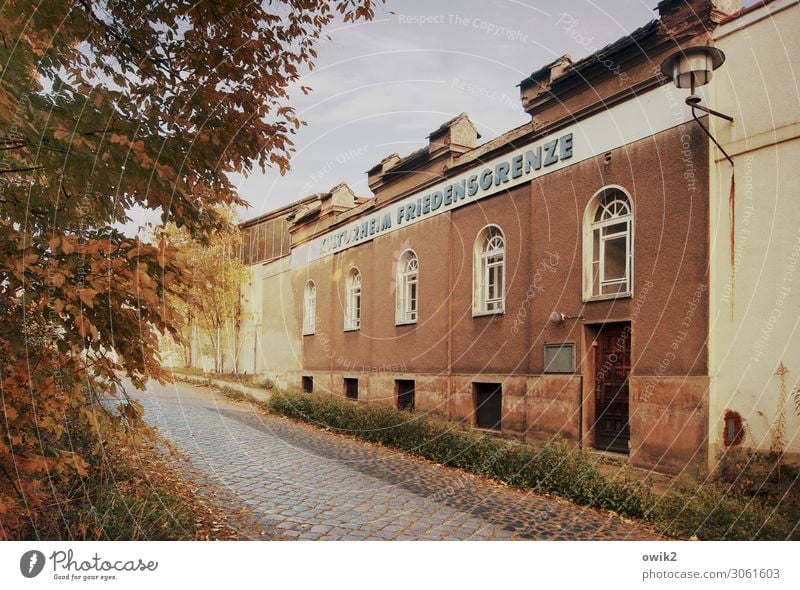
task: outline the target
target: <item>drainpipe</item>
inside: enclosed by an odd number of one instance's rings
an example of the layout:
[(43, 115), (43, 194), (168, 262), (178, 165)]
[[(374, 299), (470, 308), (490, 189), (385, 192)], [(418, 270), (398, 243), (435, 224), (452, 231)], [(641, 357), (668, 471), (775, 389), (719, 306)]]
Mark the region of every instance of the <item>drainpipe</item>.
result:
[(579, 416), (578, 435), (579, 449), (583, 449), (583, 414), (584, 414), (583, 410), (584, 404), (583, 405), (584, 393), (584, 378), (582, 372), (579, 376)]

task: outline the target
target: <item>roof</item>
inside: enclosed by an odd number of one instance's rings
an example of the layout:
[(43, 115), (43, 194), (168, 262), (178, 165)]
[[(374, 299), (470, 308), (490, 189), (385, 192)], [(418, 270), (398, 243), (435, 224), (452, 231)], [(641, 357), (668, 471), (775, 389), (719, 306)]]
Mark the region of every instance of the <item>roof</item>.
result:
[(527, 82), (538, 82), (545, 78), (549, 78), (551, 70), (553, 67), (565, 61), (571, 64), (571, 58), (569, 54), (564, 54), (551, 62), (543, 66), (532, 73), (526, 78), (521, 81), (517, 86), (521, 86)]
[(572, 63), (569, 54), (563, 55), (535, 71), (520, 82), (517, 86), (522, 87), (529, 83), (543, 81), (550, 76), (553, 68), (561, 64), (566, 64), (563, 73), (548, 81), (552, 83), (566, 79), (573, 75), (579, 75), (580, 71), (606, 59), (611, 55), (633, 44), (638, 45), (641, 40), (651, 35), (658, 30), (660, 23), (659, 19), (654, 19), (641, 27), (581, 59), (576, 62)]
[(743, 8), (725, 17), (720, 21), (720, 25), (730, 22), (748, 14), (762, 7), (770, 4), (776, 0), (760, 0), (749, 6)]
[(641, 27), (596, 51), (588, 56), (574, 63), (568, 68), (563, 77), (569, 76), (570, 74), (575, 73), (605, 59), (609, 55), (611, 55), (632, 44), (638, 44), (638, 41), (649, 36), (658, 30), (660, 23), (659, 19), (654, 19)]
[[(391, 158), (396, 157), (400, 159), (389, 169), (392, 171), (398, 171), (420, 157), (427, 156), (429, 152), (429, 146), (426, 145), (406, 155), (401, 157), (396, 153), (391, 154), (383, 159), (377, 164), (368, 170), (368, 174), (370, 174), (381, 171), (384, 163)], [(467, 122), (475, 131), (478, 139), (482, 137), (475, 126), (466, 113), (463, 112), (458, 115), (444, 122), (427, 136), (429, 139), (445, 132), (447, 128), (462, 120)]]
[(274, 209), (258, 216), (245, 220), (239, 224), (239, 228), (246, 228), (255, 225), (259, 223), (285, 214), (289, 214), (299, 206), (313, 201), (320, 198), (321, 194), (318, 193), (307, 196), (276, 209)]

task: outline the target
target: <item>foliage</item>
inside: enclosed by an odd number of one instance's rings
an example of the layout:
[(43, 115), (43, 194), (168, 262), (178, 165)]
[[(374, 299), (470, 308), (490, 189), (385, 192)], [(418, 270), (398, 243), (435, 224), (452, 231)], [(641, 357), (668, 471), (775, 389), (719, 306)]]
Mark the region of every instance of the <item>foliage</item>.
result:
[(267, 377), (261, 377), (257, 375), (236, 373), (208, 373), (201, 369), (193, 367), (183, 367), (179, 368), (172, 368), (171, 372), (176, 379), (179, 379), (181, 375), (204, 377), (210, 379), (239, 383), (246, 386), (267, 390), (271, 390), (275, 389), (275, 384), (273, 380)]
[(49, 502), (41, 511), (37, 528), (27, 533), (41, 539), (102, 540), (161, 540), (236, 539), (242, 536), (240, 531), (254, 529), (243, 514), (226, 514), (208, 497), (201, 497), (197, 492), (198, 482), (187, 478), (170, 463), (171, 456), (146, 441), (129, 447), (130, 440), (126, 437), (114, 434), (106, 441), (102, 460), (91, 467), (87, 476), (71, 495), (57, 503)]
[[(639, 518), (654, 525), (659, 532), (676, 537), (724, 540), (770, 539), (779, 540), (800, 538), (800, 509), (786, 495), (796, 494), (792, 484), (770, 497), (760, 497), (742, 480), (725, 481), (726, 473), (760, 473), (761, 468), (723, 465), (721, 481), (700, 482), (687, 478), (681, 479), (663, 496), (654, 494), (647, 483), (631, 480), (623, 466), (611, 474), (604, 474), (598, 467), (601, 457), (571, 448), (564, 443), (555, 441), (538, 447), (509, 441), (462, 429), (452, 423), (381, 406), (365, 405), (319, 394), (274, 394), (268, 403), (260, 405), (269, 411), (337, 432), (395, 448), (450, 466), (464, 469), (520, 488), (558, 495), (578, 504), (608, 509), (625, 516)], [(797, 474), (787, 474), (790, 481)]]
[(364, 405), (319, 395), (297, 394), (275, 394), (266, 406), (273, 412), (366, 440), (400, 449), (445, 465), (459, 468), (515, 486), (543, 493), (554, 493), (578, 504), (613, 510), (626, 516), (643, 517), (652, 499), (643, 485), (626, 477), (623, 472), (614, 478), (605, 477), (598, 471), (595, 457), (570, 449), (564, 442), (554, 442), (537, 448), (458, 428), (452, 423), (380, 406)]
[[(175, 284), (167, 298), (167, 306), (181, 313), (186, 320), (181, 338), (186, 366), (192, 366), (192, 331), (197, 329), (208, 338), (215, 361), (215, 372), (221, 371), (224, 364), (224, 337), (228, 331), (237, 329), (242, 319), (240, 293), (242, 284), (249, 276), (249, 267), (244, 264), (239, 256), (241, 237), (238, 227), (232, 223), (210, 237), (205, 244), (192, 238), (188, 231), (170, 224), (159, 231), (157, 237), (177, 250), (177, 262), (185, 271), (181, 282)], [(230, 214), (222, 216), (230, 219)]]
[(372, 17), (372, 0), (278, 0), (268, 3), (183, 2), (178, 0), (109, 2), (97, 0), (8, 0), (0, 10), (0, 318), (0, 538), (18, 538), (39, 527), (45, 502), (67, 502), (102, 457), (105, 442), (114, 434), (131, 438), (152, 435), (142, 420), (141, 407), (127, 399), (118, 386), (123, 375), (139, 388), (149, 379), (165, 380), (156, 347), (159, 333), (180, 338), (181, 316), (165, 304), (188, 273), (169, 243), (145, 244), (119, 230), (133, 206), (160, 213), (161, 219), (187, 231), (192, 238), (205, 241), (229, 225), (219, 211), (242, 204), (227, 175), (273, 164), (285, 171), (292, 148), (291, 134), (302, 124), (288, 102), (288, 91), (314, 56), (314, 43), (338, 10), (345, 21)]
[(748, 496), (741, 488), (716, 482), (699, 482), (689, 479), (682, 479), (677, 482), (666, 495), (655, 504), (653, 517), (659, 524), (659, 529), (666, 534), (681, 537), (695, 536), (702, 540), (797, 540), (800, 536), (796, 530), (798, 514), (792, 520), (770, 503)]

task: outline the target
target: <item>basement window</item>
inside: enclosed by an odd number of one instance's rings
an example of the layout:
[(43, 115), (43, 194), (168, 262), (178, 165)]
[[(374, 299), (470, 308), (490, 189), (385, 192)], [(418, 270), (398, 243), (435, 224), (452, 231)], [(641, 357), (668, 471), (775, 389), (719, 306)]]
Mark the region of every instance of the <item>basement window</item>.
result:
[(313, 393), (313, 376), (302, 376), (302, 391), (305, 393)]
[(358, 379), (354, 378), (344, 378), (344, 383), (345, 395), (348, 399), (357, 400), (358, 398)]
[(396, 380), (397, 398), (397, 408), (401, 410), (414, 411), (415, 395), (415, 380)]
[(502, 386), (498, 383), (474, 383), (475, 417), (475, 425), (479, 428), (494, 430), (501, 430), (502, 407)]

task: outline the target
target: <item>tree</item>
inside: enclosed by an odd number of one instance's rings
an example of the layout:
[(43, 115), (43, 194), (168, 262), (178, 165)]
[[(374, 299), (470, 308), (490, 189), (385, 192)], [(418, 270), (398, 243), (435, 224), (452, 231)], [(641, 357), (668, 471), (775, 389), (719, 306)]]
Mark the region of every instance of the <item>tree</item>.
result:
[(181, 267), (185, 269), (185, 279), (174, 288), (167, 303), (173, 309), (182, 311), (184, 330), (180, 333), (186, 366), (192, 366), (192, 341), (194, 329), (199, 329), (209, 341), (213, 352), (216, 372), (221, 372), (225, 364), (225, 343), (238, 340), (236, 332), (241, 321), (241, 285), (249, 278), (250, 268), (244, 264), (239, 255), (242, 238), (237, 226), (231, 223), (226, 229), (215, 234), (204, 244), (192, 239), (186, 230), (169, 224), (160, 237), (177, 250), (177, 259)]
[[(288, 101), (288, 90), (315, 56), (314, 45), (337, 11), (345, 21), (373, 18), (372, 0), (275, 0), (267, 4), (206, 1), (7, 0), (0, 10), (0, 304), (0, 390), (3, 414), (0, 423), (0, 537), (16, 537), (35, 526), (43, 502), (74, 486), (74, 478), (102, 465), (103, 435), (112, 429), (135, 436), (148, 433), (138, 405), (126, 399), (119, 387), (123, 374), (138, 388), (151, 378), (165, 380), (157, 350), (157, 334), (180, 336), (181, 315), (164, 303), (188, 273), (168, 243), (146, 244), (119, 231), (133, 206), (160, 212), (161, 217), (204, 243), (228, 225), (219, 209), (243, 204), (227, 175), (250, 172), (255, 166), (287, 169), (293, 132), (302, 124)], [(114, 395), (122, 396), (115, 412), (102, 402)]]

